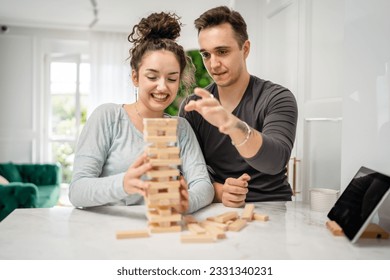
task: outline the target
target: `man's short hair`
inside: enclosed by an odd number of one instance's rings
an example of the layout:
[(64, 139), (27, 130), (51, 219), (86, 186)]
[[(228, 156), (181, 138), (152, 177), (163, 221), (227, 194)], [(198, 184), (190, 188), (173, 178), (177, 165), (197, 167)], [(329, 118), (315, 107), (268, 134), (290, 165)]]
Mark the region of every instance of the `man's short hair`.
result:
[(203, 13), (199, 18), (194, 21), (195, 26), (197, 29), (199, 34), (201, 30), (211, 27), (220, 25), (225, 23), (229, 23), (231, 25), (240, 48), (241, 48), (246, 40), (248, 40), (247, 26), (245, 21), (242, 16), (238, 12), (231, 9), (226, 6), (220, 6), (211, 9)]

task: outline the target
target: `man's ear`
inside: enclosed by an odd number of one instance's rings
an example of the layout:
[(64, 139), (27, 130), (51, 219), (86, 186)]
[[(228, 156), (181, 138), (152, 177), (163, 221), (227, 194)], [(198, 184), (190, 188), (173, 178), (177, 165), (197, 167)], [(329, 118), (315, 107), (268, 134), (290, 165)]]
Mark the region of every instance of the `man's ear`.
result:
[(136, 71), (134, 70), (132, 70), (131, 77), (132, 77), (132, 81), (135, 87), (138, 87), (138, 76)]
[(250, 41), (248, 40), (247, 39), (244, 43), (242, 48), (244, 52), (244, 57), (247, 58), (250, 52)]

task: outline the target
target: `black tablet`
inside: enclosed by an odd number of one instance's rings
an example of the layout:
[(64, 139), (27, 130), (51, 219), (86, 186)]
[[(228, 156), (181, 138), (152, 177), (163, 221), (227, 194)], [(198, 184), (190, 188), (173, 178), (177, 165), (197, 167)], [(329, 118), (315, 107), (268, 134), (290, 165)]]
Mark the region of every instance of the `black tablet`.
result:
[(371, 221), (380, 206), (385, 200), (390, 191), (390, 177), (365, 167), (361, 167), (346, 188), (328, 214), (328, 218), (336, 222), (342, 229), (347, 238), (353, 243), (357, 241), (368, 225)]

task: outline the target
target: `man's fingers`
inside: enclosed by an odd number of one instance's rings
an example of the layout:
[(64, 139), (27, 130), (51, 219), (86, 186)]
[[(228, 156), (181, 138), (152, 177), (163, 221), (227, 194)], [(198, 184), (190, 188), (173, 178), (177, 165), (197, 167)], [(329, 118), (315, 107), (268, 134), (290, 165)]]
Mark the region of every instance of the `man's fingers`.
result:
[(214, 98), (214, 96), (208, 91), (202, 88), (195, 88), (194, 91), (194, 93), (198, 96), (206, 99), (207, 98)]
[(243, 174), (237, 179), (241, 180), (248, 181), (252, 178), (246, 173)]
[(239, 195), (246, 195), (248, 192), (248, 188), (246, 187), (237, 186), (229, 185), (225, 184), (224, 186), (223, 184), (223, 190), (224, 194), (225, 192), (227, 193)]
[(227, 184), (233, 186), (241, 187), (242, 188), (246, 188), (248, 186), (248, 182), (242, 179), (228, 178), (227, 178), (225, 182), (225, 184)]

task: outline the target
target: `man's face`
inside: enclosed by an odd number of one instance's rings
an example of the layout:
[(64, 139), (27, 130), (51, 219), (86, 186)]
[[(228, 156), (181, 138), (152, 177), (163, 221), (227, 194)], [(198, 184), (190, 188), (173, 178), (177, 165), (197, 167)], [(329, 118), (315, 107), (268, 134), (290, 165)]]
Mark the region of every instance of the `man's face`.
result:
[(246, 41), (241, 49), (240, 48), (230, 24), (226, 23), (220, 25), (207, 28), (200, 31), (198, 38), (200, 49), (204, 64), (208, 72), (218, 86), (223, 87), (234, 85), (245, 72), (246, 74), (246, 67), (245, 60), (249, 52), (249, 41)]

